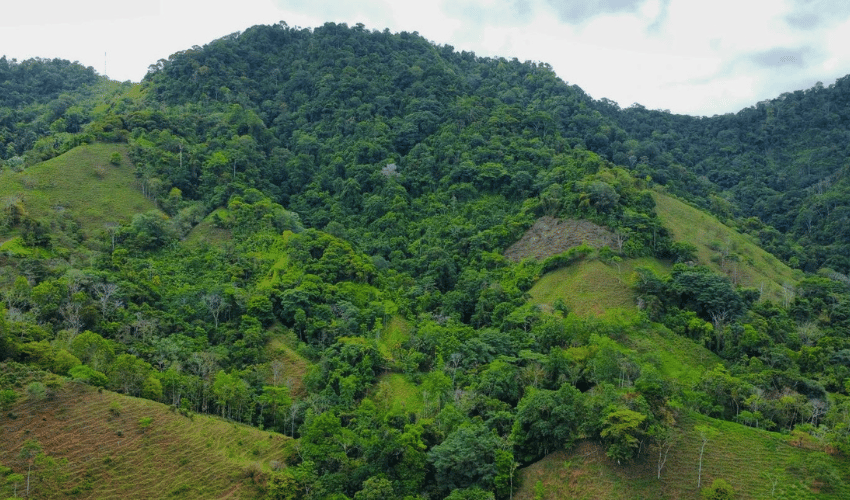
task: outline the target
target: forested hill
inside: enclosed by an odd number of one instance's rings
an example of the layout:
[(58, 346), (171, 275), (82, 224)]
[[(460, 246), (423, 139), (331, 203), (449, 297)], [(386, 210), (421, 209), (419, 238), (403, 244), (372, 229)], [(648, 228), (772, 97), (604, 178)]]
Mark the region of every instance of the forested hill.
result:
[(0, 158), (7, 167), (16, 168), (52, 157), (84, 142), (80, 134), (93, 117), (104, 111), (114, 93), (123, 86), (98, 75), (93, 68), (59, 59), (31, 59), (21, 62), (1, 56), (0, 61)]
[[(594, 107), (619, 125), (633, 142), (606, 142), (601, 139), (595, 151), (650, 175), (660, 184), (672, 184), (718, 214), (757, 218), (769, 227), (751, 223), (749, 229), (767, 248), (801, 268), (810, 271), (826, 266), (846, 272), (850, 269), (850, 234), (848, 230), (848, 173), (850, 149), (850, 76), (845, 76), (826, 88), (820, 83), (810, 89), (784, 93), (774, 99), (763, 101), (733, 114), (699, 118), (649, 110), (637, 105), (621, 110), (608, 101), (595, 102)], [(774, 229), (791, 237), (786, 239), (775, 233)], [(691, 175), (699, 176), (699, 182), (693, 182)]]
[[(114, 498), (143, 484), (146, 497), (485, 499), (571, 497), (720, 498), (732, 488), (743, 498), (846, 498), (850, 449), (850, 301), (843, 220), (846, 78), (829, 88), (791, 94), (734, 115), (697, 119), (634, 107), (623, 110), (565, 83), (545, 64), (476, 56), (409, 34), (330, 24), (310, 30), (280, 24), (249, 29), (159, 60), (139, 85), (113, 83), (78, 65), (42, 60), (6, 63), (0, 85), (17, 89), (16, 102), (0, 104), (3, 150), (0, 156), (0, 495), (18, 495), (29, 473), (28, 496)], [(198, 412), (233, 422), (231, 433), (210, 432), (210, 419), (191, 419)], [(101, 448), (76, 438), (80, 428), (109, 434)], [(800, 269), (791, 269), (759, 248), (758, 242)], [(46, 76), (55, 71), (69, 76), (66, 88)], [(219, 459), (210, 462), (192, 452), (206, 448)]]
[[(550, 145), (556, 136), (570, 146), (581, 145), (618, 165), (627, 166), (725, 218), (753, 219), (741, 226), (787, 262), (811, 272), (825, 266), (844, 272), (850, 272), (846, 172), (850, 132), (850, 77), (841, 78), (834, 85), (787, 93), (734, 114), (699, 118), (647, 110), (637, 104), (622, 110), (608, 100), (593, 101), (580, 88), (563, 83), (546, 64), (480, 57), (445, 46), (434, 46), (415, 34), (379, 33), (330, 23), (314, 30), (294, 29), (281, 25), (258, 27), (176, 54), (152, 67), (146, 81), (158, 98), (172, 104), (192, 102), (224, 108), (235, 102), (251, 110), (275, 141), (261, 141), (268, 159), (276, 146), (317, 164), (329, 165), (335, 157), (349, 164), (376, 164), (382, 161), (399, 162), (407, 189), (418, 193), (423, 185), (450, 174), (460, 175), (461, 151), (481, 138), (487, 139), (491, 124)], [(522, 195), (539, 194), (547, 182), (535, 177), (540, 162), (532, 157), (531, 166), (507, 153), (497, 157), (506, 174), (498, 183)], [(416, 144), (437, 148), (430, 156), (444, 169), (423, 172), (421, 166), (405, 161)], [(280, 193), (284, 202), (289, 194), (302, 191), (310, 180), (287, 175), (292, 180)], [(446, 144), (444, 124), (450, 122), (463, 134), (465, 145)], [(478, 170), (495, 157), (479, 154), (469, 158)], [(419, 149), (409, 159), (423, 156)], [(503, 175), (496, 171), (477, 175)]]

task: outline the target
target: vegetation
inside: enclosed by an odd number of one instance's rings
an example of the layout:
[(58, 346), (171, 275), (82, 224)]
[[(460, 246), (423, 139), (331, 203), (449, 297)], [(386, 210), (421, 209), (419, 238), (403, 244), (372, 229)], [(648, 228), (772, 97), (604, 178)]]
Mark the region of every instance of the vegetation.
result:
[[(850, 452), (850, 283), (841, 229), (843, 181), (835, 162), (842, 149), (824, 141), (842, 138), (845, 81), (724, 117), (697, 119), (634, 108), (620, 110), (562, 82), (546, 64), (482, 57), (429, 43), (417, 35), (330, 24), (310, 30), (280, 24), (253, 28), (159, 60), (140, 85), (112, 83), (75, 64), (42, 60), (0, 62), (0, 86), (12, 90), (0, 104), (0, 201), (0, 406), (10, 421), (0, 451), (3, 495), (84, 496), (327, 498), (543, 498), (548, 496), (758, 498), (769, 496), (843, 498)], [(544, 225), (572, 235), (535, 246)], [(785, 184), (771, 184), (770, 206), (757, 195), (760, 183), (785, 175)], [(778, 205), (811, 217), (780, 218)], [(760, 136), (731, 132), (745, 120)], [(791, 114), (795, 102), (820, 104)], [(556, 488), (552, 473), (572, 478)], [(592, 488), (581, 477), (603, 478)], [(808, 142), (814, 129), (830, 131)], [(742, 180), (738, 167), (754, 172)]]

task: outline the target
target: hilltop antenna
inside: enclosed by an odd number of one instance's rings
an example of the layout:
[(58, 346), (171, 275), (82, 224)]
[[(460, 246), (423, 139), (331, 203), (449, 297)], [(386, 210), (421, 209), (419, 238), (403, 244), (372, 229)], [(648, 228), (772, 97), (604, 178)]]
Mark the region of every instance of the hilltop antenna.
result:
[(104, 60), (103, 75), (106, 76), (107, 76), (106, 70), (107, 72), (107, 53), (105, 50), (104, 55)]

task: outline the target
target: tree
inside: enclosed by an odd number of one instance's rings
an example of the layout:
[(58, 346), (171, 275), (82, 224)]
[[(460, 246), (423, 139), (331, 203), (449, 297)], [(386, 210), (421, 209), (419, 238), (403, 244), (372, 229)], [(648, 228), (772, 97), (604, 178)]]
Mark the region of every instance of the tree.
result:
[(101, 310), (101, 314), (104, 319), (107, 319), (107, 316), (110, 310), (120, 307), (121, 302), (115, 299), (115, 295), (118, 293), (119, 289), (118, 285), (111, 283), (98, 283), (94, 285), (94, 289), (97, 300)]
[(24, 481), (24, 476), (20, 473), (13, 473), (7, 475), (5, 479), (5, 484), (11, 484), (13, 488), (13, 494), (12, 498), (17, 498), (17, 490), (18, 484)]
[(101, 370), (109, 364), (114, 356), (114, 351), (113, 342), (104, 338), (96, 333), (86, 330), (75, 337), (71, 343), (70, 350), (81, 362), (95, 370)]
[(115, 358), (115, 360), (111, 366), (109, 372), (112, 384), (116, 388), (129, 395), (139, 395), (143, 388), (143, 384), (153, 369), (148, 363), (137, 357), (131, 354), (121, 354)]
[(383, 500), (395, 498), (395, 496), (392, 483), (386, 478), (377, 476), (373, 476), (363, 482), (363, 488), (354, 495), (354, 500)]
[(679, 439), (679, 435), (675, 428), (671, 426), (661, 425), (657, 425), (650, 429), (650, 433), (655, 441), (655, 445), (658, 451), (657, 470), (657, 479), (661, 479), (661, 473), (666, 463), (668, 454), (671, 448)]
[(516, 418), (512, 428), (511, 437), (520, 460), (530, 462), (560, 448), (569, 448), (579, 436), (579, 430), (585, 418), (584, 397), (580, 391), (570, 384), (564, 384), (556, 391), (530, 388), (517, 406)]
[(217, 293), (212, 293), (202, 296), (202, 302), (212, 316), (214, 320), (214, 325), (217, 330), (219, 324), (219, 319), (221, 312), (227, 308), (227, 304), (221, 294)]
[(257, 399), (261, 406), (261, 414), (266, 406), (269, 408), (274, 427), (278, 429), (278, 418), (284, 418), (292, 401), (289, 395), (289, 389), (284, 386), (263, 386), (263, 392)]
[(698, 425), (693, 429), (699, 434), (701, 445), (700, 443), (700, 448), (698, 472), (698, 483), (697, 487), (701, 488), (701, 477), (704, 451), (708, 442), (716, 437), (720, 433), (715, 429), (706, 425)]
[(105, 374), (95, 370), (86, 365), (78, 365), (69, 370), (68, 374), (73, 380), (78, 381), (99, 387), (105, 387), (108, 383), (108, 379)]
[(30, 478), (35, 459), (38, 455), (42, 453), (42, 445), (36, 440), (29, 439), (24, 442), (18, 455), (27, 462), (26, 491), (26, 496), (29, 497), (30, 493)]
[(435, 469), (437, 485), (442, 491), (449, 491), (477, 486), (486, 489), (492, 489), (497, 474), (496, 459), (496, 452), (500, 447), (500, 440), (483, 423), (464, 424), (454, 431), (440, 444), (432, 448), (428, 455), (428, 459), (433, 465)]
[(623, 408), (618, 408), (608, 413), (602, 422), (601, 436), (608, 444), (607, 456), (613, 460), (624, 461), (633, 458), (637, 451), (642, 437), (645, 433), (641, 426), (647, 417), (639, 412)]

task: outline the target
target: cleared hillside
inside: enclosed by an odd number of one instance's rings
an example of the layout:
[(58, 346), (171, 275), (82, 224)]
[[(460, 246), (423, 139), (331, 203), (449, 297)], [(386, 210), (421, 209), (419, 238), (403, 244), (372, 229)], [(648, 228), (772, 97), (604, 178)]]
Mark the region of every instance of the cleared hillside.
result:
[[(850, 498), (850, 493), (843, 487), (847, 480), (848, 462), (813, 449), (800, 447), (787, 436), (694, 415), (681, 418), (677, 426), (678, 435), (667, 456), (667, 460), (658, 479), (658, 447), (652, 446), (632, 463), (619, 464), (605, 456), (604, 448), (597, 443), (583, 442), (571, 450), (554, 453), (522, 470), (522, 485), (513, 498), (548, 500), (574, 498), (601, 499), (688, 499), (699, 498), (699, 455), (702, 439), (695, 426), (707, 426), (718, 431), (705, 445), (701, 482), (703, 487), (710, 486), (715, 479), (722, 479), (732, 484), (737, 499), (833, 499)], [(825, 482), (825, 473), (836, 473), (834, 477), (844, 475), (843, 482)]]
[(54, 219), (63, 214), (69, 214), (80, 226), (86, 236), (103, 230), (106, 224), (127, 221), (135, 214), (155, 209), (155, 204), (144, 197), (125, 146), (117, 144), (96, 143), (79, 146), (59, 156), (32, 166), (21, 172), (6, 170), (0, 172), (0, 201), (5, 206), (16, 204), (22, 206), (28, 216), (37, 219)]
[(696, 246), (699, 263), (707, 265), (715, 271), (729, 276), (732, 281), (740, 286), (761, 289), (763, 299), (769, 299), (782, 304), (786, 299), (785, 287), (792, 287), (799, 279), (795, 271), (761, 248), (750, 237), (741, 234), (720, 222), (717, 218), (686, 203), (663, 193), (655, 191), (653, 197), (656, 203), (656, 212), (666, 228), (670, 231), (675, 240), (690, 243)]
[[(58, 459), (67, 459), (68, 480), (61, 483), (61, 491), (53, 491), (41, 486), (39, 470), (33, 471), (35, 498), (65, 498), (69, 492), (76, 498), (118, 499), (133, 498), (256, 498), (261, 493), (253, 481), (285, 459), (290, 450), (290, 438), (203, 415), (184, 416), (161, 403), (125, 396), (68, 381), (42, 400), (25, 399), (7, 410), (0, 419), (0, 431), (4, 445), (0, 449), (0, 462), (18, 472), (26, 472), (26, 465), (18, 455), (25, 440), (38, 440), (46, 454)], [(140, 420), (151, 418), (150, 426), (145, 430)]]

